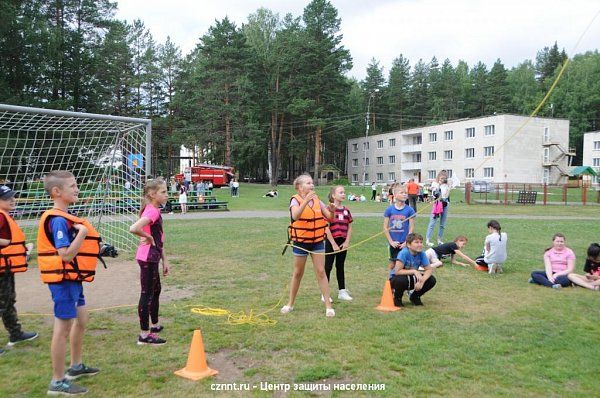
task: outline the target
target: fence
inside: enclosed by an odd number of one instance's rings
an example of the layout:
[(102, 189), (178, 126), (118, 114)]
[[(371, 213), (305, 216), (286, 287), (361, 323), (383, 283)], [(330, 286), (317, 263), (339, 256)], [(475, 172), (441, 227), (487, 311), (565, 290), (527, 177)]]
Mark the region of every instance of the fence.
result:
[(570, 187), (566, 184), (562, 185), (534, 184), (518, 184), (510, 183), (479, 185), (474, 185), (470, 182), (465, 183), (465, 202), (468, 204), (476, 204), (480, 203), (487, 204), (520, 205), (534, 204), (543, 205), (581, 205), (596, 204), (600, 203), (600, 187)]

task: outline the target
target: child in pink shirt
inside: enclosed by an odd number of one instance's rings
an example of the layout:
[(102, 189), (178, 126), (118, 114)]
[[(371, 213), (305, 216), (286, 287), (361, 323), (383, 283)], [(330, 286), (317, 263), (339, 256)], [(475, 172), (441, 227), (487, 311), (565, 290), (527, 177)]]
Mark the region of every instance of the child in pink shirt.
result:
[[(161, 259), (163, 264), (163, 275), (167, 276), (170, 268), (163, 249), (164, 235), (162, 225), (162, 218), (160, 213), (159, 206), (164, 205), (168, 199), (168, 193), (165, 181), (159, 178), (147, 182), (144, 189), (144, 199), (139, 220), (130, 227), (130, 232), (141, 238), (136, 255), (140, 270), (141, 293), (138, 308), (141, 332), (138, 337), (137, 345), (161, 345), (167, 342), (156, 334), (164, 329), (159, 323), (158, 317), (159, 311), (159, 298), (161, 290), (160, 275), (158, 269)], [(149, 317), (152, 322), (152, 326), (149, 325)]]
[(557, 289), (562, 287), (566, 287), (571, 285), (568, 275), (574, 271), (575, 263), (575, 253), (565, 245), (565, 236), (560, 233), (553, 235), (552, 246), (545, 251), (544, 258), (545, 270), (533, 271), (529, 282)]

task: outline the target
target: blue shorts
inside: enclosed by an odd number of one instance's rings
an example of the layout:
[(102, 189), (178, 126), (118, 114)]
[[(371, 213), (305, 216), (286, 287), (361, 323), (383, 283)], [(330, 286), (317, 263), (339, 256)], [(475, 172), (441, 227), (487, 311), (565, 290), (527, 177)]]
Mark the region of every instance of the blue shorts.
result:
[[(325, 245), (324, 240), (316, 243), (306, 243), (292, 242), (294, 246), (293, 249), (293, 256), (301, 256), (305, 257), (309, 254), (307, 251), (319, 253), (325, 253)], [(305, 248), (307, 250), (301, 250)]]
[(61, 319), (72, 319), (77, 318), (77, 307), (84, 306), (85, 304), (85, 299), (83, 293), (83, 289), (82, 282), (76, 281), (64, 281), (59, 283), (48, 284), (54, 304), (54, 317)]

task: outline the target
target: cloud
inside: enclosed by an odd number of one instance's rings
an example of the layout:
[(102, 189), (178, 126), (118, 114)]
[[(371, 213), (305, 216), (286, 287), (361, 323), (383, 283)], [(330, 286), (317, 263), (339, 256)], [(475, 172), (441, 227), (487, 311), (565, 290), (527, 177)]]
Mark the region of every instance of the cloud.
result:
[[(466, 0), (382, 0), (369, 1), (341, 0), (331, 2), (337, 9), (342, 22), (343, 45), (352, 53), (354, 67), (350, 74), (360, 79), (364, 78), (367, 65), (373, 57), (384, 67), (387, 74), (394, 58), (402, 54), (414, 64), (420, 59), (429, 62), (434, 55), (441, 64), (447, 57), (455, 66), (459, 60), (464, 60), (471, 66), (482, 60), (490, 69), (498, 57), (508, 69), (527, 59), (535, 59), (537, 51), (557, 41), (560, 48), (564, 48), (570, 56), (577, 41), (600, 7), (598, 0), (572, 0), (568, 2), (555, 0), (505, 0), (501, 2)], [(190, 52), (214, 22), (227, 16), (239, 26), (247, 20), (247, 16), (262, 6), (278, 13), (283, 17), (287, 12), (300, 17), (308, 1), (254, 0), (205, 0), (201, 1), (171, 0), (121, 0), (119, 4), (118, 18), (132, 21), (135, 17), (142, 20), (158, 42), (164, 42), (168, 34), (185, 54)], [(600, 16), (586, 34), (575, 52), (581, 53), (598, 47), (600, 34)]]

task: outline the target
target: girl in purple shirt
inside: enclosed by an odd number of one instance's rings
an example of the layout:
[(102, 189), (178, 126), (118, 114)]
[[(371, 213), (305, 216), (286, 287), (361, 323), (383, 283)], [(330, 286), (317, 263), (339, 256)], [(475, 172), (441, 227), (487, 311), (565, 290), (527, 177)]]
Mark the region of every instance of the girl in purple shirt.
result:
[[(130, 227), (130, 232), (140, 237), (140, 243), (136, 255), (136, 259), (140, 267), (140, 279), (141, 291), (138, 309), (141, 331), (138, 337), (137, 345), (161, 345), (167, 342), (156, 334), (164, 329), (159, 323), (158, 317), (159, 311), (159, 298), (161, 290), (160, 276), (158, 269), (161, 259), (163, 264), (163, 275), (168, 276), (170, 268), (163, 249), (164, 235), (162, 225), (162, 219), (159, 208), (161, 205), (165, 205), (168, 200), (168, 193), (165, 181), (160, 178), (147, 181), (144, 190), (144, 197), (140, 214), (140, 219)], [(153, 325), (149, 326), (149, 317)]]

